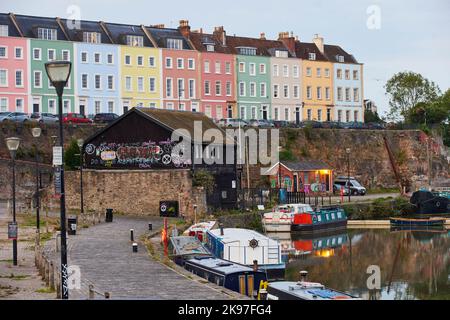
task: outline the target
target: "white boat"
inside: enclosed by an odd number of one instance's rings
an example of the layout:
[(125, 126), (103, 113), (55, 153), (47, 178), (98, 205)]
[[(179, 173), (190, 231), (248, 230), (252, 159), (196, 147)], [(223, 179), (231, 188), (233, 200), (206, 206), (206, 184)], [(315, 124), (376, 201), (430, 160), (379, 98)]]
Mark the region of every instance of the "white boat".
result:
[(287, 281), (279, 281), (277, 282), (269, 282), (267, 289), (267, 300), (360, 300), (360, 298), (351, 295), (343, 292), (326, 287), (319, 283), (301, 281), (297, 282)]
[(268, 237), (253, 230), (236, 228), (221, 228), (219, 229), (212, 229), (207, 231), (206, 245), (213, 255), (218, 258), (249, 266), (254, 266), (256, 260), (258, 268), (266, 271), (269, 279), (279, 279), (284, 278), (285, 264), (282, 260), (281, 246), (279, 242)]
[(272, 212), (264, 213), (263, 220), (262, 222), (266, 232), (290, 232), (292, 224), (294, 219), (294, 215), (298, 213), (302, 213), (313, 212), (312, 207), (308, 204), (283, 204), (275, 207)]
[(205, 235), (208, 230), (213, 229), (217, 227), (217, 221), (207, 221), (205, 222), (200, 222), (195, 224), (191, 226), (185, 231), (184, 231), (183, 235), (188, 236), (192, 236), (198, 238), (203, 243), (205, 239)]

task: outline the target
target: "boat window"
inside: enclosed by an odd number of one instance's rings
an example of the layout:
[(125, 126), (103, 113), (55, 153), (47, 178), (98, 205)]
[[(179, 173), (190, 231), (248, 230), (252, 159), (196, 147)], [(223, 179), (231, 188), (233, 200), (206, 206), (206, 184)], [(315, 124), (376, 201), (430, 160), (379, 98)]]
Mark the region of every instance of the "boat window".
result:
[(317, 214), (317, 219), (320, 223), (322, 219), (322, 218), (320, 214), (318, 216)]
[(340, 218), (342, 217), (342, 215), (340, 211), (337, 212), (337, 217)]
[(334, 219), (335, 219), (335, 217), (334, 213), (331, 213), (331, 218)]
[(246, 295), (246, 288), (245, 279), (245, 275), (240, 275), (239, 278), (239, 293), (243, 294), (241, 295)]
[(326, 216), (326, 220), (329, 220), (329, 216), (327, 212)]

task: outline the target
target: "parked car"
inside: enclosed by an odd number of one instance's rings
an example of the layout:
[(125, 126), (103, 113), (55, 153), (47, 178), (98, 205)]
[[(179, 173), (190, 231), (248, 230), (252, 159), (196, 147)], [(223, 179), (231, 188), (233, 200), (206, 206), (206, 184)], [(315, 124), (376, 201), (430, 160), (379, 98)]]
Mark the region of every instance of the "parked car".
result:
[(381, 123), (373, 122), (371, 122), (366, 124), (368, 129), (375, 130), (381, 130), (385, 129), (383, 124)]
[(301, 121), (298, 127), (303, 128), (307, 127), (308, 126), (314, 128), (323, 128), (323, 124), (321, 122), (317, 121), (303, 121), (302, 123)]
[(336, 183), (334, 184), (333, 185), (333, 194), (337, 194), (339, 195), (342, 188), (343, 190), (343, 195), (347, 196), (349, 192), (349, 189), (346, 187), (345, 187), (342, 185)]
[(86, 116), (81, 114), (75, 113), (66, 113), (64, 114), (63, 115), (63, 123), (92, 123), (92, 120), (87, 118)]
[(218, 125), (225, 127), (246, 127), (249, 125), (247, 121), (240, 119), (229, 118), (225, 118), (218, 121)]
[(342, 176), (338, 176), (334, 183), (336, 185), (343, 186), (346, 188), (350, 187), (349, 188), (352, 195), (365, 195), (367, 191), (365, 187), (364, 187), (353, 177)]
[(261, 127), (259, 128), (266, 127), (274, 127), (275, 125), (268, 120), (264, 119), (250, 119), (248, 122), (250, 126), (255, 127)]
[(120, 117), (117, 114), (113, 113), (98, 113), (94, 116), (93, 121), (95, 123), (110, 123), (115, 121), (115, 120)]
[(31, 120), (34, 121), (41, 123), (50, 124), (58, 123), (59, 121), (58, 115), (57, 115), (50, 113), (32, 113), (30, 117)]
[(30, 118), (28, 114), (20, 112), (1, 112), (0, 115), (0, 121), (8, 121), (26, 123), (24, 122), (30, 121)]
[(276, 128), (282, 128), (291, 127), (292, 125), (292, 123), (286, 120), (277, 120), (273, 121), (273, 123)]

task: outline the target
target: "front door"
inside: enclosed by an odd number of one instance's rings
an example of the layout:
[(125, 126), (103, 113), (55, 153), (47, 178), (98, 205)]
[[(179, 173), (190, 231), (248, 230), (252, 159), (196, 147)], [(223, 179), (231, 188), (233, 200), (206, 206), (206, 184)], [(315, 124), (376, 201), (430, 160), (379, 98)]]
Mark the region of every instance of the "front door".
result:
[(227, 117), (229, 118), (233, 118), (232, 110), (232, 106), (230, 104), (227, 108)]
[(298, 180), (297, 175), (294, 175), (293, 180), (294, 178), (293, 183), (293, 192), (297, 192), (298, 190)]
[(81, 105), (80, 104), (79, 109), (80, 114), (85, 115), (85, 105)]
[(268, 115), (267, 106), (263, 106), (262, 111), (262, 119), (266, 120), (268, 119)]
[(299, 124), (300, 122), (300, 108), (297, 107), (296, 110), (296, 124)]
[(40, 106), (39, 103), (33, 103), (33, 112), (35, 113), (39, 113)]

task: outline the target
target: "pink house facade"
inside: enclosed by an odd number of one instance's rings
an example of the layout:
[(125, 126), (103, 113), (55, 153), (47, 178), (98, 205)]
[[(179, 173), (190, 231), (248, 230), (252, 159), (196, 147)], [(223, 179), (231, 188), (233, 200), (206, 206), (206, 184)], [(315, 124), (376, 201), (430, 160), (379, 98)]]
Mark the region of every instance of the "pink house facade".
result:
[(166, 109), (190, 111), (196, 112), (200, 111), (200, 97), (198, 87), (198, 52), (191, 50), (180, 50), (162, 49), (162, 63), (163, 67), (162, 70), (163, 108)]
[(29, 61), (28, 52), (29, 42), (27, 39), (12, 37), (0, 37), (0, 112), (30, 112), (29, 105)]

